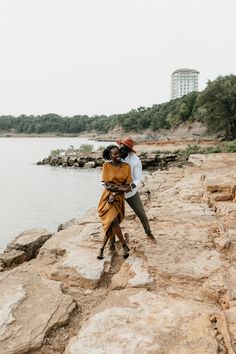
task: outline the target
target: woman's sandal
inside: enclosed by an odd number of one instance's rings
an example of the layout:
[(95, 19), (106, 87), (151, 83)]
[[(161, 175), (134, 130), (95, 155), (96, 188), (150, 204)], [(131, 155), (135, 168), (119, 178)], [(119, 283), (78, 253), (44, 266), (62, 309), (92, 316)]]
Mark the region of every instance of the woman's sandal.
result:
[(103, 249), (100, 249), (99, 253), (97, 257), (97, 259), (101, 260), (104, 259), (103, 253)]
[(129, 247), (125, 244), (124, 246), (123, 244), (123, 258), (126, 259), (129, 257), (129, 251), (130, 251)]

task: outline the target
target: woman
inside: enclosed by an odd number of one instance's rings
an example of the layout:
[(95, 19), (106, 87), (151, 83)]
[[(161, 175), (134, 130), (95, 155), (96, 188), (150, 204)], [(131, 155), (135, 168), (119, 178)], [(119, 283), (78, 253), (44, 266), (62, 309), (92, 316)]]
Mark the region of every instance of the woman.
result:
[(124, 213), (125, 209), (124, 204), (124, 192), (127, 192), (131, 190), (130, 184), (132, 183), (130, 166), (120, 160), (120, 155), (119, 148), (115, 145), (109, 145), (103, 152), (103, 158), (108, 161), (103, 164), (101, 180), (105, 188), (100, 199), (98, 207), (98, 213), (101, 218), (105, 234), (97, 259), (102, 259), (104, 258), (103, 254), (105, 246), (109, 238), (111, 239), (117, 235), (123, 247), (123, 257), (126, 258), (129, 256), (129, 249), (123, 237), (120, 224), (124, 218)]

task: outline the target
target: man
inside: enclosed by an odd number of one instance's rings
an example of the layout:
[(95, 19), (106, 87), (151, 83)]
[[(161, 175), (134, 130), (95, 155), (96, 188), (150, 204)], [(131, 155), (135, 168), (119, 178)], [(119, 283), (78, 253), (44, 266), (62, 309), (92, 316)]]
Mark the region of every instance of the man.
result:
[(131, 138), (127, 138), (122, 140), (117, 140), (116, 142), (120, 147), (120, 151), (121, 157), (124, 161), (130, 165), (131, 169), (131, 173), (133, 182), (131, 186), (132, 190), (129, 192), (125, 193), (125, 197), (126, 201), (140, 220), (146, 234), (148, 238), (154, 242), (157, 242), (151, 231), (148, 219), (146, 214), (137, 188), (141, 182), (142, 176), (142, 166), (140, 158), (135, 154), (135, 150), (133, 150), (134, 142)]

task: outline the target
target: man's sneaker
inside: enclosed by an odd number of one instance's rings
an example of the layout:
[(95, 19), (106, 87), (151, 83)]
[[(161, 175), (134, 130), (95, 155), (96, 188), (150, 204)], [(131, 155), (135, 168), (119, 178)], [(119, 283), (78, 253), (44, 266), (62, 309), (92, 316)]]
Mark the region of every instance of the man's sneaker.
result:
[(153, 234), (151, 233), (146, 235), (148, 236), (147, 237), (152, 241), (155, 243), (157, 243), (157, 241)]

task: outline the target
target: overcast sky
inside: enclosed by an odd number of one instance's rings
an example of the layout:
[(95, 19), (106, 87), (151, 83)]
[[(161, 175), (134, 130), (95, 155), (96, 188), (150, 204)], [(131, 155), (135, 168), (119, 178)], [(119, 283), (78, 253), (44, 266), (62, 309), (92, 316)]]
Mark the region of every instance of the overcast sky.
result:
[(236, 0), (89, 0), (0, 0), (0, 114), (41, 114), (52, 112), (64, 115), (87, 114), (109, 114), (126, 112), (133, 108), (170, 101), (170, 77), (172, 72), (179, 68), (193, 68), (199, 70), (199, 89), (203, 90), (208, 79), (213, 80), (219, 75), (236, 74)]

